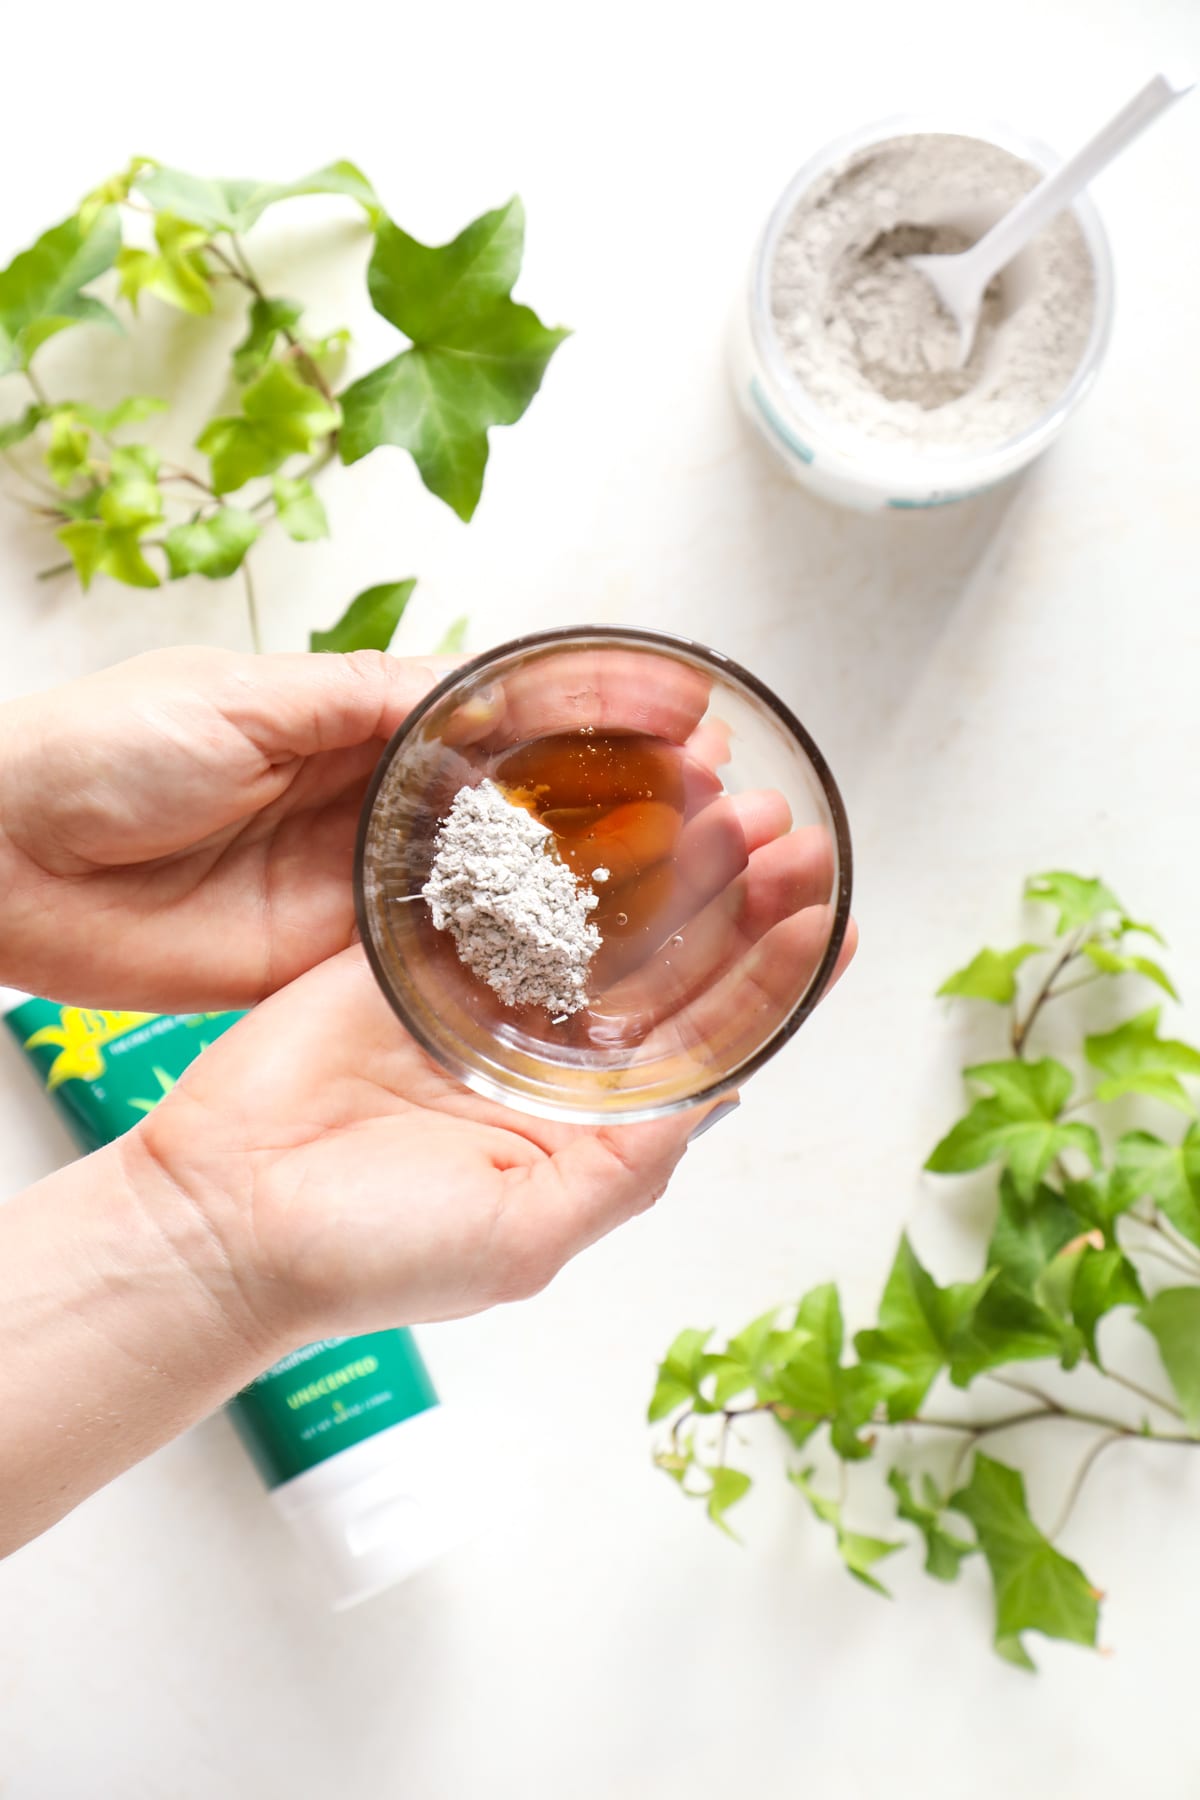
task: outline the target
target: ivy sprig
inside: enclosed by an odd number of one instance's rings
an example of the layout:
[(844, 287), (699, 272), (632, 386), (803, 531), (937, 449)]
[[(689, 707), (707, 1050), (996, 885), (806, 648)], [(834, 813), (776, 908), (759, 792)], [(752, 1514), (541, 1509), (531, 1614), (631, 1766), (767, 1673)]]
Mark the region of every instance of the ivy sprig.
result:
[[(729, 1454), (748, 1424), (766, 1419), (803, 1458), (788, 1476), (860, 1584), (886, 1594), (876, 1566), (916, 1538), (929, 1576), (950, 1583), (977, 1557), (991, 1575), (995, 1650), (1010, 1663), (1033, 1669), (1026, 1639), (1031, 1633), (1096, 1647), (1102, 1594), (1058, 1544), (1085, 1481), (1109, 1446), (1132, 1440), (1155, 1449), (1200, 1444), (1200, 1123), (1195, 1116), (1200, 1050), (1162, 1031), (1162, 1006), (1145, 1007), (1103, 1033), (1082, 1030), (1072, 1063), (1033, 1050), (1048, 1010), (1095, 983), (1142, 981), (1175, 998), (1171, 977), (1137, 942), (1163, 939), (1153, 927), (1133, 919), (1101, 880), (1053, 870), (1026, 883), (1026, 901), (1052, 910), (1051, 930), (1008, 949), (985, 948), (943, 983), (940, 994), (1008, 1009), (1006, 1057), (966, 1068), (971, 1103), (927, 1158), (928, 1170), (950, 1176), (994, 1166), (998, 1181), (992, 1225), (981, 1268), (967, 1279), (940, 1285), (902, 1235), (873, 1324), (847, 1341), (839, 1292), (831, 1282), (764, 1314), (722, 1344), (710, 1330), (680, 1332), (660, 1366), (648, 1417), (670, 1427), (655, 1462), (732, 1537), (727, 1515), (751, 1490), (752, 1478)], [(996, 1442), (1047, 1426), (1074, 1451), (1081, 1430), (1088, 1436), (1048, 1530), (1033, 1519), (1020, 1470), (992, 1454)], [(883, 1461), (898, 1523), (913, 1536), (869, 1536), (847, 1523), (846, 1469)], [(1163, 1379), (1149, 1388), (1111, 1358), (1102, 1323), (1120, 1308), (1128, 1311), (1157, 1347)], [(1024, 1373), (1035, 1362), (1091, 1371), (1086, 1399)], [(1148, 1108), (1146, 1126), (1111, 1136), (1105, 1109), (1131, 1100)], [(812, 1452), (822, 1446), (842, 1467), (842, 1492), (826, 1493)], [(969, 1414), (943, 1402), (957, 1388), (982, 1402)], [(1169, 1135), (1169, 1120), (1182, 1111), (1189, 1120), (1182, 1134)]]
[[(77, 211), (0, 270), (0, 373), (26, 389), (25, 404), (0, 426), (0, 453), (24, 503), (52, 529), (70, 559), (43, 570), (45, 579), (73, 569), (85, 590), (100, 576), (145, 589), (196, 574), (217, 581), (243, 571), (254, 647), (261, 637), (248, 555), (271, 523), (301, 544), (328, 535), (329, 522), (313, 482), (335, 457), (349, 465), (387, 444), (409, 451), (426, 486), (468, 522), (480, 502), (492, 426), (513, 424), (526, 411), (565, 332), (547, 327), (511, 295), (523, 257), (524, 213), (517, 198), (474, 221), (448, 245), (422, 245), (390, 220), (371, 182), (354, 164), (340, 160), (290, 183), (205, 179), (137, 157), (85, 197)], [(133, 394), (105, 411), (80, 398), (53, 398), (35, 361), (51, 338), (80, 325), (122, 331), (154, 304), (202, 317), (213, 313), (222, 287), (246, 300), (245, 330), (227, 365), (227, 393), (194, 441), (202, 461), (175, 463), (148, 441), (128, 441), (128, 434), (169, 408), (160, 398)], [(406, 336), (406, 346), (381, 366), (340, 388), (350, 331), (312, 332), (298, 299), (266, 291), (245, 242), (268, 208), (303, 195), (337, 196), (357, 206), (374, 240), (367, 285), (374, 309)], [(409, 578), (376, 585), (355, 597), (333, 628), (312, 634), (311, 649), (386, 648), (414, 585)]]

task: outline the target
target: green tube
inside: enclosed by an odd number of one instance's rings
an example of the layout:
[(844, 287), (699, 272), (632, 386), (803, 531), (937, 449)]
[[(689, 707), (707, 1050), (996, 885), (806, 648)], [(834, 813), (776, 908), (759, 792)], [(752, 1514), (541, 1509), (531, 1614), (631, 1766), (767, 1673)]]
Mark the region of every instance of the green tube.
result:
[[(432, 1382), (411, 1333), (401, 1327), (351, 1338), (333, 1338), (297, 1348), (264, 1372), (228, 1404), (233, 1424), (282, 1512), (325, 1566), (336, 1608), (354, 1604), (420, 1568), (462, 1535), (455, 1453)], [(0, 1010), (83, 1151), (93, 1152), (122, 1135), (157, 1105), (201, 1052), (245, 1015), (237, 1011), (164, 1015), (77, 1008), (0, 989)]]

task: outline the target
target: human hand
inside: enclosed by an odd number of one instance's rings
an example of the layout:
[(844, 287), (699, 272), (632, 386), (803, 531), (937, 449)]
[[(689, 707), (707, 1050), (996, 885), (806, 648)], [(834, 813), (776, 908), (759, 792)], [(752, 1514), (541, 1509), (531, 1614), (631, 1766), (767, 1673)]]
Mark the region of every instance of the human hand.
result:
[(247, 1006), (349, 944), (354, 927), (350, 872), (357, 819), (366, 783), (387, 737), (449, 665), (392, 658), (383, 654), (246, 656), (215, 649), (193, 648), (150, 653), (46, 694), (33, 695), (0, 708), (0, 979), (77, 1003), (179, 1011)]
[(474, 1095), (441, 1070), (398, 1025), (356, 946), (280, 991), (213, 1043), (144, 1121), (116, 1145), (128, 1162), (130, 1186), (153, 1206), (156, 1185), (185, 1198), (220, 1247), (218, 1262), (233, 1312), (258, 1341), (282, 1348), (313, 1338), (462, 1315), (536, 1292), (572, 1255), (657, 1200), (706, 1107), (651, 1123), (598, 1128), (543, 1122)]

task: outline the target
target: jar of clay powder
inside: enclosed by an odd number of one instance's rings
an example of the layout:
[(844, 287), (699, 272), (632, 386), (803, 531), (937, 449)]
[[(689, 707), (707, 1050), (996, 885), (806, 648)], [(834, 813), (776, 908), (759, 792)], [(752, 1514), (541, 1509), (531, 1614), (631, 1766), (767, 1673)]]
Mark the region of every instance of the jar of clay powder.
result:
[(1106, 235), (1093, 204), (1083, 195), (997, 277), (990, 288), (967, 367), (955, 367), (956, 330), (905, 256), (965, 249), (1061, 160), (1043, 146), (1001, 127), (967, 128), (903, 116), (868, 127), (830, 144), (798, 171), (769, 218), (752, 264), (748, 294), (735, 319), (734, 363), (738, 397), (756, 426), (796, 479), (829, 500), (863, 510), (928, 508), (960, 500), (994, 486), (1031, 462), (1050, 444), (1093, 383), (1107, 345), (1113, 309), (1112, 265)]

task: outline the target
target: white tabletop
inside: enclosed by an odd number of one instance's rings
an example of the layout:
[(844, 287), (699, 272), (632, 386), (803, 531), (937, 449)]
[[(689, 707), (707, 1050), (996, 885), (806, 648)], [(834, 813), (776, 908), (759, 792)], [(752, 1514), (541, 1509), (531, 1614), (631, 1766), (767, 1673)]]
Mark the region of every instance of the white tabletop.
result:
[[(969, 1269), (988, 1186), (938, 1186), (917, 1171), (956, 1103), (963, 1028), (929, 998), (946, 969), (1015, 930), (1021, 876), (1049, 864), (1096, 869), (1166, 929), (1184, 993), (1200, 996), (1196, 884), (1200, 346), (1194, 237), (1200, 210), (1200, 100), (1192, 99), (1105, 176), (1097, 193), (1118, 260), (1119, 319), (1099, 389), (1051, 458), (1017, 490), (937, 514), (870, 519), (828, 511), (789, 486), (735, 415), (722, 366), (725, 322), (757, 224), (800, 157), (822, 139), (877, 115), (960, 99), (1068, 147), (1158, 65), (1200, 60), (1195, 0), (919, 1), (541, 4), (276, 9), (216, 0), (133, 33), (73, 1), (10, 10), (1, 79), (9, 174), (0, 222), (6, 256), (135, 149), (201, 172), (289, 177), (339, 154), (362, 162), (405, 227), (435, 241), (519, 189), (531, 218), (523, 296), (576, 329), (526, 421), (494, 436), (485, 500), (469, 530), (424, 492), (400, 451), (330, 477), (331, 543), (265, 549), (259, 583), (271, 647), (298, 646), (364, 584), (417, 572), (422, 583), (396, 648), (428, 649), (450, 617), (468, 611), (474, 648), (525, 628), (590, 619), (657, 624), (712, 641), (770, 679), (812, 727), (843, 785), (856, 841), (862, 952), (842, 991), (748, 1090), (741, 1113), (697, 1145), (659, 1209), (573, 1266), (536, 1302), (420, 1334), (445, 1396), (477, 1415), (482, 1536), (432, 1570), (347, 1616), (329, 1616), (225, 1420), (218, 1417), (128, 1475), (0, 1569), (0, 1789), (8, 1800), (338, 1796), (338, 1800), (689, 1800), (742, 1793), (959, 1796), (1196, 1795), (1200, 1762), (1191, 1707), (1200, 1468), (1184, 1454), (1115, 1449), (1086, 1490), (1065, 1545), (1107, 1590), (1104, 1660), (1034, 1639), (1038, 1680), (993, 1659), (983, 1567), (946, 1589), (927, 1581), (914, 1554), (890, 1562), (891, 1606), (849, 1582), (763, 1436), (737, 1549), (651, 1469), (643, 1413), (657, 1355), (683, 1324), (735, 1327), (770, 1303), (836, 1276), (854, 1325), (866, 1324), (903, 1222), (943, 1279)], [(2, 689), (42, 686), (158, 642), (241, 642), (240, 599), (199, 581), (156, 593), (34, 585), (44, 548), (6, 513)], [(14, 1190), (66, 1155), (66, 1139), (8, 1047), (0, 1051), (0, 1182)], [(352, 287), (314, 265), (315, 212), (263, 261), (341, 322)], [(1053, 1512), (1075, 1457), (1047, 1434), (1018, 1446), (1035, 1507)], [(854, 1517), (870, 1530), (889, 1514), (869, 1472)], [(184, 320), (166, 340), (181, 350), (202, 333)]]

